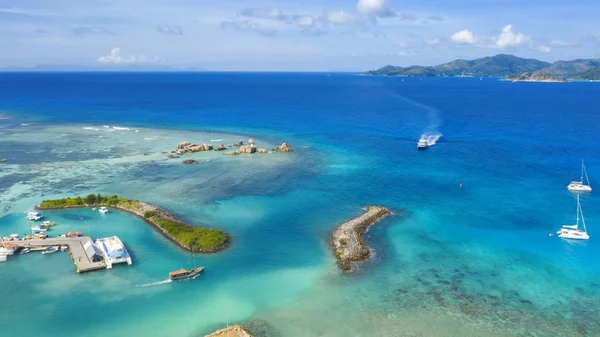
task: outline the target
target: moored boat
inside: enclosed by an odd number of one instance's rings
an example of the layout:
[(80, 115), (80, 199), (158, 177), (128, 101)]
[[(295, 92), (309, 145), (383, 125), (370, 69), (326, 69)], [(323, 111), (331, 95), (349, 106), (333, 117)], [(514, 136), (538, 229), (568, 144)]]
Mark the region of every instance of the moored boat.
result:
[(29, 212), (27, 215), (27, 219), (31, 221), (37, 221), (43, 218), (43, 215), (41, 213), (37, 212)]
[[(572, 192), (591, 192), (592, 190), (587, 173), (583, 160), (582, 161), (582, 166), (580, 180), (578, 181), (572, 181), (568, 186), (568, 190)], [(584, 185), (584, 175), (585, 177), (585, 181), (586, 183)]]
[(100, 213), (105, 214), (109, 211), (108, 210), (106, 207), (100, 207), (99, 210)]
[(27, 254), (31, 252), (30, 248), (23, 248), (20, 252), (21, 256), (23, 254)]
[(41, 254), (44, 255), (51, 254), (57, 252), (58, 250), (57, 248), (53, 246), (51, 246), (47, 247), (44, 251), (43, 250)]
[(130, 256), (124, 245), (121, 241), (116, 235), (111, 237), (96, 239), (96, 245), (100, 250), (103, 256), (107, 266), (107, 269), (111, 269), (113, 264), (122, 263), (133, 264)]
[[(589, 238), (586, 227), (581, 207), (579, 195), (577, 195), (577, 200), (576, 223), (573, 225), (563, 225), (557, 233), (559, 237), (564, 239), (583, 240), (588, 240)], [(579, 229), (580, 219), (583, 226), (583, 230)]]

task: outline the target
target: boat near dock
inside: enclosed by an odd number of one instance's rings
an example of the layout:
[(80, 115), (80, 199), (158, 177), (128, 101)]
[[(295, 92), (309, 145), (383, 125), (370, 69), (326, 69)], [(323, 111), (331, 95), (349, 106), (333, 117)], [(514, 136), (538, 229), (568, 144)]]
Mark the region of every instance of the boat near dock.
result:
[(27, 219), (31, 221), (37, 221), (43, 218), (43, 215), (39, 212), (29, 212), (27, 215)]
[(132, 265), (132, 261), (130, 256), (127, 251), (124, 245), (121, 241), (116, 235), (111, 237), (96, 239), (96, 244), (103, 256), (106, 264), (106, 269), (111, 269), (113, 264), (123, 263), (127, 263), (128, 265)]
[(48, 247), (44, 250), (43, 250), (41, 254), (44, 255), (51, 254), (57, 252), (58, 250), (57, 248), (53, 246), (50, 246)]

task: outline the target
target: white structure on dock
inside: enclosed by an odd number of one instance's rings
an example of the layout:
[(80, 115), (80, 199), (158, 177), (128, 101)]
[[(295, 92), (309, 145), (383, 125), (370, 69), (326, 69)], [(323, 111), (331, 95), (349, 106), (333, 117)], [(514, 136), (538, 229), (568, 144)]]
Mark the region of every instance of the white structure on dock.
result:
[(126, 249), (124, 245), (121, 241), (117, 236), (96, 239), (96, 245), (99, 249), (104, 258), (105, 264), (107, 269), (111, 269), (113, 264), (122, 263), (128, 262), (126, 263), (129, 265), (133, 264), (131, 258)]

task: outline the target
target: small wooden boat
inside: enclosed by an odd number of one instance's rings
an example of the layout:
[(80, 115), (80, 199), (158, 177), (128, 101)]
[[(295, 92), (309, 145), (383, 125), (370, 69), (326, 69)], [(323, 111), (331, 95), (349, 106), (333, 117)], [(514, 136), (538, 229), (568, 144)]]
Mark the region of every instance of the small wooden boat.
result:
[(173, 281), (180, 280), (188, 279), (192, 279), (199, 275), (204, 269), (204, 267), (197, 267), (199, 268), (194, 268), (189, 270), (183, 269), (182, 269), (175, 271), (169, 273), (169, 280)]

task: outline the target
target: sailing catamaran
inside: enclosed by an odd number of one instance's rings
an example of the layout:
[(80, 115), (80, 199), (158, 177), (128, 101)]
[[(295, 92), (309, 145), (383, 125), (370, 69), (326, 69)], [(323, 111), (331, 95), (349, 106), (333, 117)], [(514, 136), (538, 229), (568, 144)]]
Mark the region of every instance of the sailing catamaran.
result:
[[(582, 165), (581, 176), (580, 181), (572, 181), (568, 186), (568, 190), (574, 192), (591, 192), (592, 190), (587, 173), (586, 169), (585, 168), (583, 160), (582, 161)], [(585, 174), (586, 182), (588, 184), (584, 184), (583, 178)]]
[[(579, 195), (577, 195), (577, 202), (576, 221), (576, 225), (563, 225), (557, 234), (560, 238), (567, 239), (588, 240), (589, 238), (586, 227), (580, 203)], [(580, 218), (583, 226), (583, 230), (579, 230), (579, 226)]]

